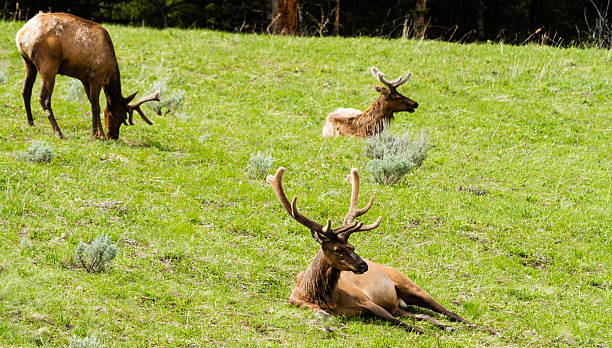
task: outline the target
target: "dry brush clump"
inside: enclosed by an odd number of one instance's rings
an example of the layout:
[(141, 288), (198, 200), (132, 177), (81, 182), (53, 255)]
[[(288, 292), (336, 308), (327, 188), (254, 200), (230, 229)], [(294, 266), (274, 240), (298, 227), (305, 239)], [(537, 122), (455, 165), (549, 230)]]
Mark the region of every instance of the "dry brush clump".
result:
[(253, 154), (250, 158), (248, 163), (246, 169), (248, 176), (252, 179), (261, 180), (265, 179), (275, 160), (269, 153), (258, 152), (257, 154)]
[(67, 347), (72, 348), (104, 348), (105, 346), (103, 342), (96, 336), (92, 335), (93, 336), (89, 336), (81, 338), (74, 336), (70, 339), (69, 346)]
[(111, 239), (109, 235), (103, 233), (96, 238), (90, 245), (80, 242), (76, 248), (75, 257), (77, 264), (81, 266), (89, 272), (91, 273), (95, 273), (103, 271), (107, 269), (110, 263), (115, 257), (118, 249), (111, 243)]
[(39, 141), (32, 141), (27, 151), (21, 151), (16, 154), (16, 158), (23, 160), (39, 163), (48, 163), (52, 161), (55, 156), (55, 154), (51, 146), (45, 142)]
[(0, 85), (3, 85), (7, 83), (8, 81), (8, 73), (6, 69), (6, 67), (2, 67), (1, 69), (0, 67)]
[(154, 101), (147, 104), (147, 107), (159, 115), (167, 115), (172, 113), (176, 113), (183, 105), (185, 101), (186, 94), (185, 90), (179, 89), (168, 92), (166, 80), (158, 80), (153, 86), (152, 90), (159, 91), (164, 96), (163, 100), (159, 101)]
[(82, 84), (79, 80), (74, 79), (70, 79), (66, 88), (66, 93), (69, 100), (79, 101), (84, 99), (85, 95), (85, 91)]
[(392, 185), (396, 183), (404, 176), (421, 165), (426, 158), (429, 147), (429, 137), (426, 131), (422, 130), (419, 136), (412, 137), (410, 133), (406, 133), (398, 137), (395, 137), (386, 132), (381, 133), (367, 139), (365, 151), (366, 155), (372, 159), (366, 166), (376, 182), (381, 184)]

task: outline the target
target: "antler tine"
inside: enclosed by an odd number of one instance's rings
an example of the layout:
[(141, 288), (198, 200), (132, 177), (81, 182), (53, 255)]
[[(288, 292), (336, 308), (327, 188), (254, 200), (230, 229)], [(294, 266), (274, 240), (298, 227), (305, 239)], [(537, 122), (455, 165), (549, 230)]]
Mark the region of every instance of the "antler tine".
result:
[(156, 91), (154, 94), (144, 97), (133, 103), (130, 103), (129, 106), (133, 107), (137, 107), (146, 102), (151, 101), (159, 101), (160, 93), (160, 91)]
[(355, 221), (350, 224), (346, 224), (342, 226), (337, 227), (332, 230), (332, 233), (337, 234), (343, 233), (355, 228), (357, 226), (362, 223)]
[(355, 231), (367, 231), (372, 230), (378, 227), (380, 224), (382, 220), (382, 216), (379, 216), (375, 222), (373, 224), (365, 225), (362, 226), (358, 229)]
[(400, 86), (409, 80), (413, 73), (409, 72), (403, 77), (401, 76), (397, 79), (393, 81), (398, 81), (395, 86), (396, 88)]
[(371, 71), (373, 75), (375, 78), (376, 79), (380, 81), (380, 80), (379, 76), (380, 72), (377, 67), (371, 67)]
[(282, 176), (285, 171), (285, 167), (279, 167), (276, 172), (274, 176), (270, 175), (266, 176), (266, 181), (271, 184), (278, 198), (285, 209), (289, 215), (293, 217), (291, 205), (284, 191), (282, 184)]
[(390, 88), (395, 88), (392, 83), (386, 80), (383, 73), (375, 67), (372, 67), (371, 70), (375, 78), (380, 82), (386, 85)]
[(339, 238), (347, 240), (350, 235), (355, 232), (366, 231), (372, 230), (378, 227), (382, 221), (382, 217), (380, 215), (373, 224), (365, 225), (360, 222), (355, 222), (349, 225), (342, 226), (334, 229)]
[(300, 213), (296, 206), (297, 196), (294, 196), (291, 206), (292, 210), (292, 217), (301, 224), (313, 231), (316, 231), (325, 234), (329, 228), (331, 224), (331, 220), (328, 219), (327, 225), (325, 227), (317, 222), (306, 217)]
[(408, 81), (412, 75), (409, 71), (408, 74), (404, 76), (401, 76), (391, 81), (389, 81), (385, 78), (385, 74), (380, 71), (375, 67), (372, 67), (371, 70), (375, 78), (382, 83), (386, 85), (391, 89), (395, 89), (402, 85), (404, 83)]
[(133, 111), (137, 111), (138, 113), (147, 124), (153, 125), (153, 123), (144, 113), (139, 107), (144, 103), (150, 101), (159, 101), (160, 91), (158, 91), (153, 94), (140, 99), (136, 102), (129, 104), (128, 103), (129, 124), (133, 126)]
[(281, 203), (290, 216), (303, 225), (311, 230), (325, 234), (331, 229), (331, 220), (328, 219), (327, 225), (324, 226), (302, 215), (297, 208), (296, 201), (297, 203), (297, 196), (294, 196), (293, 201), (290, 203), (287, 197), (282, 184), (282, 176), (285, 171), (285, 167), (279, 167), (274, 176), (268, 175), (266, 181), (270, 183)]
[(331, 228), (331, 220), (329, 217), (326, 224), (323, 228), (322, 231), (323, 234), (328, 234), (332, 233), (333, 235), (333, 230)]
[(347, 176), (347, 180), (351, 181), (352, 186), (352, 190), (350, 203), (348, 212), (344, 219), (344, 224), (346, 225), (352, 223), (354, 219), (362, 215), (368, 211), (371, 207), (374, 201), (374, 196), (371, 197), (369, 201), (364, 208), (359, 209), (358, 206), (359, 184), (359, 176), (357, 168), (353, 168), (350, 175)]

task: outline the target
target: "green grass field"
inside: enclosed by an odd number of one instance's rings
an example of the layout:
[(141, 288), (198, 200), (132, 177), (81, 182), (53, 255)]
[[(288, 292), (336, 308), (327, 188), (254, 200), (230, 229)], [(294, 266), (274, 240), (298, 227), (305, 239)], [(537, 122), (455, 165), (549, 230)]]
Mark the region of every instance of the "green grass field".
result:
[[(612, 198), (612, 50), (451, 43), (360, 38), (305, 38), (221, 33), (203, 30), (159, 30), (108, 25), (121, 68), (124, 96), (140, 89), (141, 95), (163, 80), (170, 91), (185, 90), (187, 99), (179, 114), (162, 116), (147, 112), (156, 125), (148, 126), (139, 119), (135, 127), (122, 127), (120, 141), (91, 140), (88, 102), (68, 95), (69, 78), (58, 77), (52, 105), (66, 140), (57, 140), (37, 100), (40, 76), (33, 95), (34, 127), (28, 127), (20, 94), (24, 69), (13, 38), (23, 23), (0, 22), (0, 69), (6, 78), (0, 89), (0, 346), (67, 345), (72, 337), (98, 336), (108, 346), (302, 345), (307, 346), (609, 346), (612, 341)], [(339, 224), (348, 206), (350, 184), (343, 180), (353, 166), (361, 170), (361, 206), (371, 194), (377, 197), (364, 222), (383, 216), (380, 228), (350, 237), (360, 256), (391, 266), (412, 278), (442, 304), (470, 321), (501, 331), (497, 337), (436, 317), (457, 329), (446, 333), (425, 322), (405, 321), (426, 331), (423, 335), (407, 333), (378, 320), (366, 318), (337, 318), (331, 324), (287, 303), (297, 273), (306, 268), (319, 247), (308, 231), (285, 213), (267, 182), (248, 179), (245, 169), (250, 156), (258, 151), (271, 153), (277, 166), (286, 166), (285, 187), (289, 196), (299, 195), (301, 211), (320, 222), (329, 217)], [(364, 109), (377, 97), (369, 67), (376, 66), (393, 78), (409, 70), (414, 76), (400, 91), (421, 104), (415, 114), (400, 113), (390, 128), (392, 134), (429, 130), (432, 147), (423, 165), (393, 186), (377, 185), (368, 174), (363, 140), (345, 138), (323, 139), (320, 132), (327, 113), (340, 106)], [(95, 275), (70, 266), (78, 241), (90, 242), (101, 233), (110, 234), (119, 251), (109, 270)], [(57, 155), (50, 164), (31, 163), (17, 157), (34, 140), (49, 142)], [(326, 324), (340, 329), (330, 333), (320, 329)]]

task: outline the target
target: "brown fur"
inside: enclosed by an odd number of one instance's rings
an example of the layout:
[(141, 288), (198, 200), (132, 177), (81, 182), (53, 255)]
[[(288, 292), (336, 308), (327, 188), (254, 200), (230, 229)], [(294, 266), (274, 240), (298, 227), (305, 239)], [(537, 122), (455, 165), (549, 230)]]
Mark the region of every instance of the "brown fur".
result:
[[(63, 139), (62, 132), (58, 126), (51, 108), (51, 98), (57, 73), (81, 80), (92, 108), (92, 136), (103, 139), (107, 138), (118, 139), (120, 126), (125, 122), (130, 108), (128, 104), (134, 97), (136, 93), (126, 98), (122, 98), (119, 69), (110, 35), (101, 25), (70, 14), (60, 13), (39, 13), (25, 24), (16, 36), (17, 47), (25, 63), (26, 75), (22, 92), (29, 125), (34, 124), (30, 106), (31, 91), (38, 71), (42, 79), (39, 101), (49, 120), (56, 135)], [(106, 137), (100, 120), (99, 94), (103, 87), (107, 102), (104, 113), (107, 132)]]
[[(394, 85), (383, 79), (381, 82), (387, 84), (387, 87), (374, 86), (380, 95), (365, 111), (361, 112), (359, 110), (347, 108), (339, 108), (335, 110), (326, 117), (326, 122), (323, 128), (323, 136), (352, 136), (362, 138), (369, 137), (383, 131), (393, 118), (394, 113), (403, 111), (414, 112), (419, 104), (396, 91), (396, 87), (408, 80), (409, 74), (405, 81)], [(378, 78), (378, 70), (373, 68), (374, 75)]]
[(296, 197), (290, 204), (282, 186), (284, 168), (280, 167), (275, 176), (268, 176), (267, 180), (271, 183), (281, 203), (292, 217), (310, 229), (315, 240), (322, 246), (308, 269), (298, 275), (296, 285), (290, 296), (290, 303), (297, 306), (311, 309), (327, 315), (329, 313), (346, 316), (371, 315), (393, 323), (409, 331), (421, 331), (404, 323), (396, 316), (405, 316), (420, 320), (425, 320), (442, 329), (449, 330), (449, 326), (442, 324), (427, 314), (413, 314), (406, 311), (408, 305), (413, 305), (429, 309), (447, 316), (452, 320), (460, 321), (470, 326), (479, 328), (494, 334), (495, 331), (471, 323), (445, 308), (406, 276), (387, 266), (363, 259), (355, 253), (354, 248), (348, 241), (350, 233), (375, 229), (380, 223), (380, 216), (374, 224), (364, 225), (353, 220), (368, 211), (371, 206), (372, 198), (365, 208), (357, 209), (359, 182), (357, 170), (353, 169), (349, 177), (353, 185), (350, 207), (343, 226), (332, 229), (329, 220), (326, 227), (303, 216), (296, 207)]
[(324, 254), (320, 251), (315, 257), (312, 263), (313, 266), (309, 267), (306, 271), (299, 273), (298, 278), (299, 290), (292, 293), (290, 300), (293, 304), (294, 300), (300, 301), (309, 300), (322, 308), (327, 308), (334, 303), (333, 292), (336, 287), (340, 274), (340, 270), (330, 267), (326, 262)]
[(332, 113), (326, 117), (326, 123), (331, 124), (336, 131), (337, 135), (346, 136), (351, 136), (363, 138), (372, 136), (383, 131), (393, 118), (393, 112), (388, 106), (383, 95), (380, 95), (365, 111), (357, 115), (344, 118), (342, 114)]

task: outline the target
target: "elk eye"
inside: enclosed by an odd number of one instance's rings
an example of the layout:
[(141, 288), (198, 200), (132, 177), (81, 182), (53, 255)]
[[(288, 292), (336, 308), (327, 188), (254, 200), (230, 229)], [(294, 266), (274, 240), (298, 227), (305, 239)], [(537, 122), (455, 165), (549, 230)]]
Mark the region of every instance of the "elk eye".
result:
[(334, 247), (333, 252), (338, 254), (342, 252), (341, 251), (339, 248), (335, 248)]

